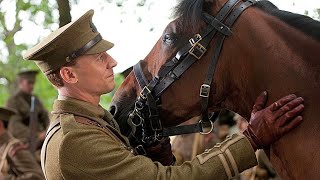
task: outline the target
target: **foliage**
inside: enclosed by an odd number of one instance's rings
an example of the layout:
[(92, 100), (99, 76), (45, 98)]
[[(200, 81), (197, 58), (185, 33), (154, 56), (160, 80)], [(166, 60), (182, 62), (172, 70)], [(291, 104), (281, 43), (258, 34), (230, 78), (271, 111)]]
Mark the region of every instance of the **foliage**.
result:
[[(16, 88), (16, 75), (19, 71), (27, 69), (37, 69), (36, 65), (31, 61), (23, 61), (22, 54), (30, 45), (28, 44), (17, 44), (15, 41), (15, 36), (24, 29), (23, 23), (32, 22), (38, 26), (41, 26), (47, 29), (56, 22), (56, 18), (54, 17), (52, 9), (55, 5), (50, 3), (50, 0), (43, 0), (39, 1), (29, 0), (18, 0), (14, 1), (6, 0), (0, 0), (0, 48), (1, 46), (0, 55), (0, 91), (1, 95), (0, 100), (0, 105), (4, 105), (9, 96), (15, 92)], [(45, 78), (40, 76), (37, 83), (35, 92), (40, 98), (45, 100), (44, 103), (47, 107), (55, 92)], [(9, 8), (1, 8), (4, 3)], [(40, 23), (36, 18), (43, 19)]]
[[(18, 0), (14, 1), (6, 0), (0, 0), (0, 47), (3, 50), (0, 50), (0, 105), (3, 106), (8, 98), (16, 91), (16, 75), (19, 71), (27, 69), (38, 69), (36, 65), (31, 61), (24, 61), (21, 54), (32, 45), (28, 44), (17, 44), (14, 39), (16, 34), (24, 28), (22, 23), (30, 21), (34, 23), (38, 26), (41, 26), (45, 29), (49, 29), (58, 22), (58, 17), (55, 18), (53, 9), (57, 9), (57, 4), (55, 0), (53, 4), (50, 0), (33, 1), (35, 0)], [(57, 92), (42, 73), (37, 74), (37, 82), (35, 86), (34, 93), (42, 100), (45, 107), (50, 111), (52, 108), (52, 103), (57, 97)], [(115, 91), (103, 96), (101, 102), (102, 106), (107, 108)], [(1, 8), (4, 3), (8, 5), (14, 6), (14, 18), (10, 17), (10, 10), (4, 9)], [(123, 75), (115, 75), (116, 87), (120, 85), (123, 80)], [(38, 22), (35, 18), (41, 16), (42, 16), (43, 22)], [(39, 34), (37, 38), (39, 39), (43, 37), (43, 34)], [(75, 3), (78, 1), (74, 0), (71, 3)], [(9, 26), (14, 23), (13, 27)], [(20, 14), (27, 14), (23, 16)]]

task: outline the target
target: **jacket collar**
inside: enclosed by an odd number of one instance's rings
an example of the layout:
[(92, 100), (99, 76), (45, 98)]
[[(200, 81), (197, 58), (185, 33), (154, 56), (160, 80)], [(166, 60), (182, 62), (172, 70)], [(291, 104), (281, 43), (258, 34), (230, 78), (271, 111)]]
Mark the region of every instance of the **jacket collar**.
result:
[(106, 125), (107, 122), (109, 126), (111, 126), (117, 130), (120, 131), (118, 124), (116, 122), (111, 114), (111, 113), (104, 109), (100, 106), (96, 106), (90, 103), (80, 100), (69, 97), (63, 96), (59, 96), (57, 100), (56, 99), (53, 105), (53, 109), (52, 114), (55, 114), (70, 113), (75, 115), (84, 117), (95, 121), (102, 125)]

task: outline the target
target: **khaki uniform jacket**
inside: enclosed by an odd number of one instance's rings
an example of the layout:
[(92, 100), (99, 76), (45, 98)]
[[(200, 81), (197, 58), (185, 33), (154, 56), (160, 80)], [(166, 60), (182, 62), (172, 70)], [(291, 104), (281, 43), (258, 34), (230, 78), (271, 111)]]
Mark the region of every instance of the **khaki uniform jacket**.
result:
[[(13, 136), (19, 139), (24, 142), (29, 142), (30, 133), (29, 124), (30, 113), (31, 99), (31, 95), (28, 95), (22, 92), (18, 92), (8, 99), (7, 104), (6, 106), (10, 108), (14, 109), (19, 113), (13, 117), (9, 122), (8, 130), (10, 131)], [(49, 123), (49, 119), (48, 114), (47, 112), (38, 98), (36, 96), (36, 100), (35, 113), (37, 114), (38, 122), (38, 132), (45, 131)]]
[(25, 145), (24, 145), (18, 140), (12, 137), (12, 135), (7, 132), (0, 136), (0, 157), (4, 157), (0, 159), (0, 180), (1, 176), (6, 180), (40, 180), (44, 179), (41, 169), (39, 165), (34, 158)]
[(230, 136), (223, 142), (202, 154), (197, 156), (194, 160), (185, 163), (180, 166), (164, 166), (157, 162), (152, 162), (149, 158), (142, 156), (133, 154), (129, 145), (127, 138), (121, 135), (116, 126), (111, 126), (114, 122), (112, 115), (100, 107), (96, 107), (86, 102), (64, 97), (54, 102), (53, 111), (54, 118), (51, 120), (57, 119), (61, 122), (60, 126), (53, 135), (49, 133), (42, 149), (42, 167), (48, 180), (58, 180), (65, 179), (69, 180), (112, 179), (145, 179), (149, 180), (160, 179), (199, 179), (203, 180), (208, 179), (227, 179), (257, 164), (254, 151), (249, 142), (243, 135), (237, 134)]

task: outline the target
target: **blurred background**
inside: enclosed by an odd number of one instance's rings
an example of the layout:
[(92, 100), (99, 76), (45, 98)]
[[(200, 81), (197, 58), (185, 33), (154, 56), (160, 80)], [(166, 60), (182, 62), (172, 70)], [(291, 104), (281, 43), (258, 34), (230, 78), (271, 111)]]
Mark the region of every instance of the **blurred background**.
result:
[[(34, 63), (22, 60), (22, 55), (28, 48), (38, 43), (43, 37), (47, 36), (50, 32), (79, 17), (89, 9), (94, 9), (95, 13), (93, 21), (104, 38), (115, 43), (115, 47), (109, 52), (119, 63), (115, 69), (115, 73), (119, 73), (130, 67), (144, 57), (151, 49), (153, 45), (161, 35), (164, 28), (172, 19), (172, 9), (180, 0), (89, 0), (0, 0), (0, 102), (0, 106), (3, 106), (10, 95), (14, 93), (16, 89), (16, 85), (15, 81), (17, 72), (26, 69), (37, 69)], [(298, 0), (270, 0), (281, 9), (301, 14), (307, 15), (315, 19), (320, 19), (320, 0), (310, 0), (306, 1)], [(35, 89), (35, 93), (43, 102), (46, 108), (50, 111), (52, 107), (53, 100), (56, 99), (57, 93), (42, 74), (38, 74)], [(114, 91), (102, 97), (102, 105), (107, 109)], [(115, 78), (118, 87), (124, 79), (123, 75), (117, 74)]]

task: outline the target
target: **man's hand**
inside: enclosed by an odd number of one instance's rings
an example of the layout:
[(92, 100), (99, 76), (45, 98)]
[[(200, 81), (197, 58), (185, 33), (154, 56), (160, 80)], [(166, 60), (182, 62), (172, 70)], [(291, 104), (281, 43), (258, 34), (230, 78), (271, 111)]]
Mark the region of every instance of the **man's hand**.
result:
[(274, 103), (272, 103), (269, 107), (265, 108), (265, 105), (267, 101), (267, 92), (263, 92), (257, 99), (253, 108), (253, 109), (247, 130), (245, 130), (243, 134), (248, 138), (254, 150), (261, 149), (267, 147), (279, 139), (285, 134), (297, 126), (301, 123), (303, 119), (301, 114), (304, 109), (304, 104), (303, 106), (304, 99), (293, 94), (284, 97)]
[(162, 165), (167, 166), (173, 165), (175, 162), (175, 158), (172, 152), (171, 148), (170, 139), (167, 137), (164, 138), (163, 137), (158, 145), (146, 149), (147, 153), (147, 157), (148, 157), (152, 159), (152, 161), (157, 161), (161, 163)]

